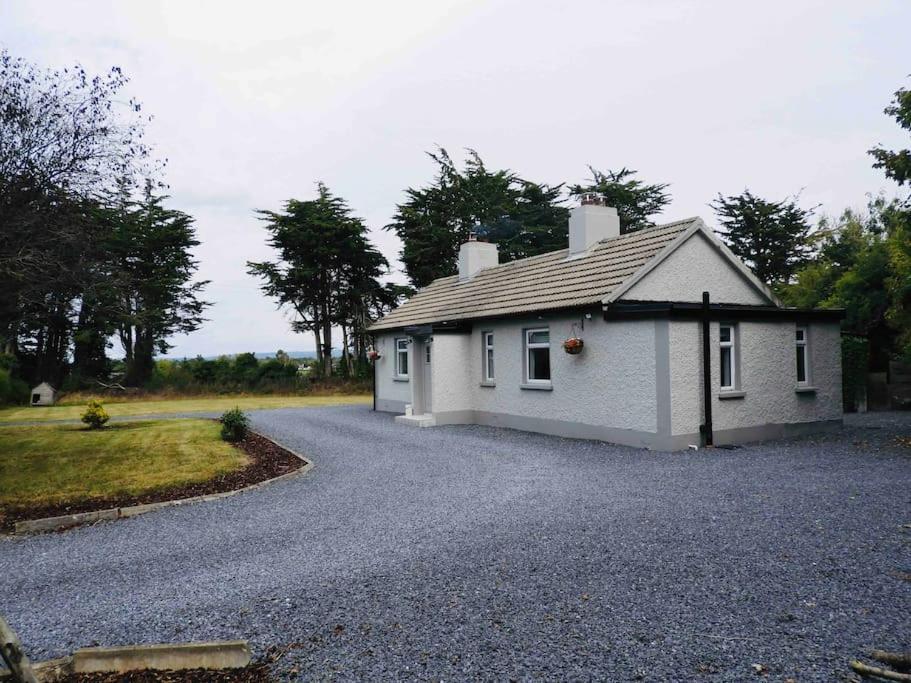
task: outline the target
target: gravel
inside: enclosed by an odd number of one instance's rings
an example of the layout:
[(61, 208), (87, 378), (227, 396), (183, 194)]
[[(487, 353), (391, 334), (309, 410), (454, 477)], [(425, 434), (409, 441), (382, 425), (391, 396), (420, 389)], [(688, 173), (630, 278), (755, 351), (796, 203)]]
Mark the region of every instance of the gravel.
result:
[(0, 540), (0, 605), (34, 660), (58, 656), (83, 645), (249, 638), (260, 655), (273, 644), (287, 651), (272, 667), (281, 678), (394, 679), (480, 679), (741, 680), (757, 676), (755, 664), (772, 680), (842, 680), (850, 660), (873, 648), (909, 649), (911, 640), (911, 495), (911, 449), (895, 440), (911, 434), (911, 414), (851, 415), (838, 435), (719, 450), (668, 454), (477, 426), (416, 429), (393, 424), (392, 417), (355, 406), (254, 412), (254, 427), (316, 461), (309, 475), (220, 501), (169, 509), (139, 517), (56, 534)]

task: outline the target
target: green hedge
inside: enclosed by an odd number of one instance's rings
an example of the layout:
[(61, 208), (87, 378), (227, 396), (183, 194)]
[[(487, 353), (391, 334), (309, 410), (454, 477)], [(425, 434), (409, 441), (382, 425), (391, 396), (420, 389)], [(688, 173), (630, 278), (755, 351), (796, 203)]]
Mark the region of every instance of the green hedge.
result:
[(861, 391), (865, 388), (868, 369), (869, 355), (869, 342), (866, 338), (852, 335), (843, 335), (841, 345), (843, 392), (844, 409), (849, 412), (855, 412), (857, 408), (857, 398)]

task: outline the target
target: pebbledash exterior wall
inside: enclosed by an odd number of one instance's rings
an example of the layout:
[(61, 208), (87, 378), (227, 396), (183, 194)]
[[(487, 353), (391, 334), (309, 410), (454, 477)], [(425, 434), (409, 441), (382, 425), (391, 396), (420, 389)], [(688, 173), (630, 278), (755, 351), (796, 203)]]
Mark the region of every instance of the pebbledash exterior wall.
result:
[[(656, 428), (656, 369), (653, 321), (606, 323), (595, 314), (588, 320), (580, 313), (576, 315), (475, 322), (471, 334), (434, 334), (432, 347), (433, 389), (433, 414), (437, 424), (474, 423), (507, 427), (570, 437), (595, 439), (645, 446), (653, 441)], [(548, 327), (550, 334), (551, 384), (547, 389), (524, 384), (524, 333), (528, 328)], [(491, 331), (494, 337), (495, 382), (491, 385), (482, 380), (483, 366), (482, 334)], [(572, 335), (573, 322), (579, 329), (584, 321), (585, 348), (581, 354), (573, 356), (563, 352), (561, 341)], [(632, 348), (638, 349), (634, 355), (627, 351)]]
[[(801, 326), (807, 330), (809, 376), (805, 386), (798, 386), (796, 374), (795, 333), (798, 323), (791, 321), (742, 321), (735, 324), (735, 352), (738, 380), (733, 391), (720, 391), (719, 334), (721, 322), (712, 322), (710, 330), (712, 361), (712, 409), (714, 442), (719, 445), (802, 434), (840, 426), (842, 421), (842, 393), (840, 355), (841, 325), (837, 322), (813, 322)], [(667, 321), (670, 375), (668, 380), (670, 400), (669, 430), (672, 438), (661, 446), (672, 451), (699, 442), (699, 426), (703, 418), (703, 386), (700, 380), (702, 364), (700, 323), (687, 321)]]
[[(581, 313), (473, 323), (471, 333), (435, 333), (431, 344), (432, 408), (436, 424), (478, 423), (577, 438), (593, 439), (659, 450), (677, 450), (700, 442), (699, 426), (703, 421), (701, 331), (699, 322), (658, 319), (605, 322), (595, 311), (589, 320)], [(823, 360), (839, 358), (840, 331), (838, 323), (812, 323), (808, 325), (810, 381), (805, 389), (797, 386), (793, 321), (755, 322), (736, 323), (738, 382), (735, 393), (722, 393), (719, 388), (719, 322), (711, 324), (714, 441), (718, 445), (786, 436), (841, 425), (841, 366)], [(394, 339), (405, 334), (389, 332), (377, 335), (376, 346), (382, 357), (376, 364), (377, 410), (402, 413), (411, 399), (410, 381), (395, 380)], [(550, 328), (551, 389), (547, 390), (523, 387), (524, 330), (534, 327)], [(495, 385), (483, 382), (482, 333), (494, 333)], [(584, 319), (584, 352), (575, 356), (565, 353), (560, 345)]]
[[(381, 357), (375, 362), (375, 373), (376, 409), (383, 412), (404, 413), (406, 404), (411, 403), (411, 391), (410, 380), (401, 380), (395, 376), (395, 338), (406, 336), (402, 333), (384, 333), (376, 336), (374, 347)], [(409, 345), (409, 367), (413, 366), (413, 345)]]
[(670, 256), (628, 289), (622, 296), (624, 300), (700, 302), (703, 291), (709, 290), (714, 303), (757, 305), (767, 305), (771, 303), (767, 295), (757, 290), (744, 275), (720, 257), (717, 248), (725, 249), (720, 243), (713, 244), (700, 231), (687, 238)]

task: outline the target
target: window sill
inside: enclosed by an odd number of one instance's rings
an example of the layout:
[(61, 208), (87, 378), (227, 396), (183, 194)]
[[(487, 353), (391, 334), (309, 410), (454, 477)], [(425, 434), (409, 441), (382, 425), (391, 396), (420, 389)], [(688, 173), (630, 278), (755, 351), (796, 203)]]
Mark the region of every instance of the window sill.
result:
[(814, 394), (817, 392), (817, 388), (814, 386), (799, 386), (795, 388), (795, 393), (802, 394)]
[(484, 387), (491, 388), (496, 387), (496, 382), (492, 381), (484, 381), (480, 382), (479, 386)]
[(739, 390), (726, 390), (718, 393), (718, 399), (721, 400), (737, 399), (741, 399), (745, 397), (745, 391)]
[(526, 383), (520, 384), (520, 389), (527, 390), (552, 391), (553, 387), (551, 383)]
[(409, 377), (394, 376), (393, 378), (392, 378), (394, 382), (409, 382)]

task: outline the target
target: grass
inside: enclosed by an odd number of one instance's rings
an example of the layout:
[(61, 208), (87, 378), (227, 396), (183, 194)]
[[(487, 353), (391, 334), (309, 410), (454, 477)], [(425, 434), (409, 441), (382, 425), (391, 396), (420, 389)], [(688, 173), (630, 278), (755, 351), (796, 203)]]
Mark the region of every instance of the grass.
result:
[[(144, 415), (202, 412), (220, 413), (235, 407), (245, 410), (308, 407), (371, 402), (371, 395), (354, 395), (285, 396), (267, 395), (211, 396), (183, 398), (151, 399), (147, 397), (143, 399), (119, 402), (106, 398), (100, 398), (111, 417), (132, 417)], [(13, 407), (0, 410), (0, 422), (63, 420), (80, 419), (90, 395), (83, 395), (79, 404), (66, 404), (48, 407)]]
[(161, 488), (204, 481), (246, 466), (248, 459), (244, 452), (219, 439), (220, 424), (210, 420), (181, 419), (114, 424), (102, 430), (89, 430), (71, 425), (19, 427), (0, 427), (0, 505), (23, 506), (65, 503), (124, 495), (136, 495)]

